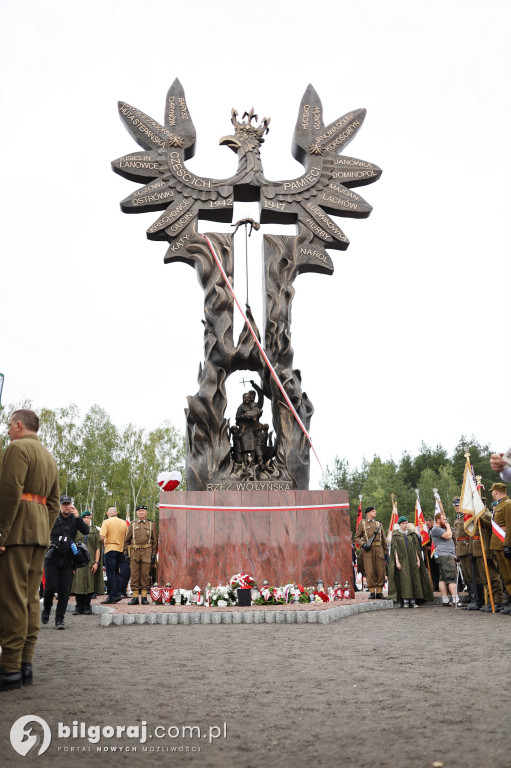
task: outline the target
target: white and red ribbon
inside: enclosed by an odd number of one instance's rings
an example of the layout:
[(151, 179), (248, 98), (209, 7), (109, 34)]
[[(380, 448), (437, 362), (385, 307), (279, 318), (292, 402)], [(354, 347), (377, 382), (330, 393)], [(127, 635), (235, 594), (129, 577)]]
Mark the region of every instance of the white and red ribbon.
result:
[(493, 519), (492, 522), (492, 530), (496, 537), (503, 543), (505, 539), (506, 533), (506, 531), (499, 526)]
[(276, 511), (281, 510), (285, 511), (300, 510), (318, 510), (341, 509), (349, 509), (349, 502), (337, 504), (309, 505), (304, 506), (296, 505), (259, 507), (223, 506), (201, 505), (158, 504), (159, 509), (197, 510), (208, 511), (238, 511), (242, 512), (247, 511)]

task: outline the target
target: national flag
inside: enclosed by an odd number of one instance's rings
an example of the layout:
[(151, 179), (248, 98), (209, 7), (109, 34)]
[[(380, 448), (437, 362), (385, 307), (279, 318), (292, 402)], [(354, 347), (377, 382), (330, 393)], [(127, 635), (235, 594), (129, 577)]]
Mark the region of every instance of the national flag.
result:
[(363, 518), (362, 515), (362, 507), (361, 502), (362, 496), (359, 496), (359, 504), (356, 522), (356, 526), (355, 530), (357, 529)]
[[(361, 506), (362, 495), (359, 495), (359, 504), (356, 522), (355, 531), (356, 532), (360, 523), (361, 523), (363, 518), (362, 513), (362, 504)], [(356, 554), (360, 554), (360, 546), (358, 542), (355, 544)]]
[(460, 511), (464, 516), (464, 527), (466, 532), (472, 537), (476, 529), (476, 523), (485, 510), (485, 506), (476, 487), (469, 459), (467, 456), (467, 462), (465, 466), (464, 474), (460, 499)]
[(422, 544), (423, 548), (429, 541), (429, 533), (426, 525), (424, 516), (421, 508), (419, 494), (417, 490), (416, 495), (417, 493), (415, 508), (415, 526), (417, 534), (421, 537)]
[(398, 518), (398, 514), (397, 503), (394, 498), (392, 493), (392, 512), (391, 517), (387, 539), (389, 546), (390, 547), (391, 540), (394, 527), (397, 523)]
[(129, 509), (129, 505), (127, 505), (126, 516), (126, 523), (129, 528), (130, 522)]

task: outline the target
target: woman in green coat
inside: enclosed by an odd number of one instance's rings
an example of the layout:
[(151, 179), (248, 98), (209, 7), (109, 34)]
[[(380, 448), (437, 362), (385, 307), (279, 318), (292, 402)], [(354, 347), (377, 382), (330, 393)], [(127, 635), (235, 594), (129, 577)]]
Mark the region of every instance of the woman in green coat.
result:
[(76, 543), (85, 542), (92, 561), (85, 566), (76, 570), (74, 574), (71, 593), (76, 595), (76, 608), (73, 615), (91, 614), (91, 599), (93, 594), (104, 594), (103, 566), (101, 548), (101, 541), (98, 529), (92, 525), (92, 513), (86, 510), (82, 513), (81, 517), (90, 528), (89, 533), (85, 535), (78, 531), (76, 535)]
[(420, 538), (405, 516), (401, 516), (398, 520), (399, 527), (392, 532), (389, 571), (389, 583), (388, 598), (400, 603), (405, 608), (409, 607), (416, 608), (422, 603), (433, 601), (433, 594), (430, 577), (422, 556), (422, 546)]

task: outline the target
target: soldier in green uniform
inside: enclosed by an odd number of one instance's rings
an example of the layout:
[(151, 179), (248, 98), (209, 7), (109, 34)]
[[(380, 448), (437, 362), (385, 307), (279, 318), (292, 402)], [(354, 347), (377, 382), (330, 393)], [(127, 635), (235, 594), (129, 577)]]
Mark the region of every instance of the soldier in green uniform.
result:
[(101, 541), (98, 529), (92, 525), (92, 514), (87, 510), (82, 513), (81, 517), (89, 527), (89, 533), (85, 534), (77, 531), (75, 540), (77, 544), (83, 541), (86, 545), (92, 561), (88, 565), (75, 571), (71, 589), (71, 593), (76, 595), (76, 608), (73, 615), (92, 615), (91, 600), (93, 594), (104, 594), (103, 565), (101, 547)]
[[(491, 534), (491, 512), (486, 509), (480, 518), (481, 528), (481, 535), (480, 537), (478, 527), (473, 537), (473, 555), (475, 562), (475, 566), (477, 579), (481, 584), (487, 596), (486, 605), (479, 609), (484, 612), (491, 612), (492, 610), (483, 556), (483, 545), (485, 552), (491, 588), (493, 596), (495, 611), (499, 612), (503, 610), (502, 597), (503, 599), (502, 585), (496, 555), (490, 550)], [(486, 503), (486, 499), (482, 496), (482, 500)]]
[(13, 689), (32, 683), (32, 664), (40, 623), (38, 591), (42, 575), (44, 555), (49, 544), (50, 532), (60, 509), (58, 471), (55, 461), (37, 437), (39, 418), (32, 410), (22, 409), (12, 413), (9, 423), (10, 443), (5, 453), (0, 479), (0, 644), (2, 651), (0, 662), (0, 691)]
[(369, 599), (384, 599), (382, 590), (385, 583), (386, 571), (387, 540), (381, 523), (375, 520), (377, 510), (372, 506), (365, 509), (366, 519), (360, 522), (355, 533), (355, 543), (361, 548), (361, 558), (369, 592)]
[[(491, 489), (492, 497), (497, 503), (493, 510), (492, 523), (492, 536), (490, 544), (491, 548), (496, 554), (500, 572), (507, 593), (511, 598), (511, 502), (507, 494), (507, 487), (505, 483), (497, 482), (492, 485)], [(511, 603), (501, 612), (507, 615), (511, 614)]]
[(155, 522), (146, 520), (147, 508), (143, 505), (139, 505), (136, 511), (137, 519), (130, 524), (124, 542), (124, 554), (130, 558), (132, 598), (128, 604), (132, 605), (139, 604), (139, 592), (141, 596), (141, 603), (145, 605), (149, 604), (147, 596), (150, 585), (150, 572), (151, 564), (155, 562), (158, 546), (158, 542)]
[(454, 498), (453, 503), (455, 514), (454, 530), (455, 548), (455, 556), (461, 567), (463, 578), (469, 592), (471, 600), (463, 599), (467, 602), (471, 602), (475, 600), (473, 592), (474, 587), (473, 583), (472, 568), (472, 542), (471, 538), (465, 530), (464, 525), (464, 516), (460, 511), (460, 498)]

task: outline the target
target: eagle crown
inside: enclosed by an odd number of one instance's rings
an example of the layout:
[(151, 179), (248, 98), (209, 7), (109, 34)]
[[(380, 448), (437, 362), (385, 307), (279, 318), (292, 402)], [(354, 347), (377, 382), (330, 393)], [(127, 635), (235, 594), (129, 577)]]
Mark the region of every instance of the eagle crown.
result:
[[(235, 136), (246, 144), (247, 140), (253, 146), (264, 143), (263, 136), (269, 132), (269, 125), (271, 118), (264, 117), (262, 121), (258, 126), (251, 124), (253, 120), (257, 122), (259, 116), (253, 113), (255, 109), (251, 108), (250, 112), (244, 112), (242, 118), (243, 122), (237, 121), (238, 112), (232, 108), (231, 115), (231, 121), (235, 128)], [(244, 118), (248, 118), (247, 122)]]

